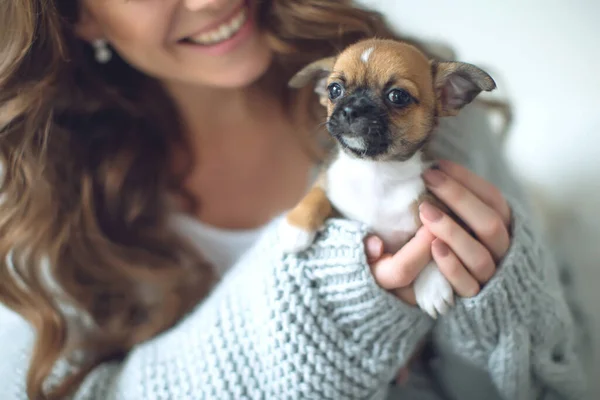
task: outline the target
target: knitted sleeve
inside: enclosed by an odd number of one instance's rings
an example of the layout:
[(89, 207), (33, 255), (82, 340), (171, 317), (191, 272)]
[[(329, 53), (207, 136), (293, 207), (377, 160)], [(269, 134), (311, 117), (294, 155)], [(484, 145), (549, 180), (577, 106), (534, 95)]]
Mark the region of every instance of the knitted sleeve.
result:
[[(254, 247), (243, 257), (208, 298), (174, 328), (136, 347), (123, 362), (102, 365), (91, 373), (79, 390), (76, 399), (102, 400), (179, 399), (379, 399), (385, 396), (390, 381), (432, 326), (432, 321), (418, 309), (404, 305), (389, 293), (379, 288), (372, 277), (365, 258), (363, 239), (367, 232), (359, 224), (338, 220), (330, 221), (309, 251), (299, 256), (285, 256), (278, 250), (277, 219)], [(0, 398), (13, 400), (15, 393), (22, 393), (26, 354), (30, 342), (21, 333), (13, 331), (13, 347), (0, 349), (0, 359), (7, 370), (0, 388)], [(9, 396), (1, 395), (7, 389)]]
[[(439, 143), (440, 152), (461, 163), (498, 186), (504, 194), (512, 209), (511, 245), (493, 277), (474, 298), (457, 299), (456, 306), (451, 313), (438, 320), (433, 331), (434, 342), (439, 353), (438, 377), (455, 399), (496, 398), (482, 391), (493, 389), (501, 399), (508, 400), (551, 399), (586, 399), (586, 378), (577, 350), (574, 323), (559, 282), (557, 266), (549, 250), (544, 243), (527, 198), (504, 161), (499, 144), (489, 133), (489, 127), (481, 110), (472, 107), (464, 111), (466, 115), (445, 125), (446, 138)], [(491, 378), (491, 387), (474, 390), (476, 383)], [(468, 120), (468, 130), (463, 124)]]

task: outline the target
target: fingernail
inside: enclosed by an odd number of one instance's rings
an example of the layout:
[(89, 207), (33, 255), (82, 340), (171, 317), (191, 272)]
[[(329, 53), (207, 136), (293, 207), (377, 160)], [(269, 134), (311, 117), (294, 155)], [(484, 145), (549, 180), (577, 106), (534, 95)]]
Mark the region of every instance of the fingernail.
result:
[(448, 247), (445, 243), (438, 239), (435, 239), (433, 243), (432, 242), (433, 250), (433, 251), (437, 253), (439, 256), (444, 257), (448, 255), (450, 251)]
[(440, 168), (439, 161), (432, 161), (430, 164), (430, 165), (429, 169), (434, 170), (439, 170)]
[(382, 254), (383, 250), (383, 245), (382, 240), (375, 236), (372, 236), (367, 239), (366, 243), (367, 249), (369, 256), (374, 257), (378, 257)]
[(420, 206), (419, 208), (424, 218), (432, 222), (435, 222), (442, 218), (443, 215), (442, 212), (435, 207), (426, 202), (423, 202)]
[(428, 169), (423, 175), (423, 176), (425, 180), (430, 186), (435, 187), (441, 185), (445, 180), (445, 175), (441, 172), (438, 170), (432, 169)]

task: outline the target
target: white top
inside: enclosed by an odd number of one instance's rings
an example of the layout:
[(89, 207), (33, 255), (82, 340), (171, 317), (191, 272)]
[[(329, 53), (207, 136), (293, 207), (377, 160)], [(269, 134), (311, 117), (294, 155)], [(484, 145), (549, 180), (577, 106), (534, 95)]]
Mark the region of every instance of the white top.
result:
[[(185, 213), (176, 213), (171, 217), (177, 231), (187, 235), (191, 242), (212, 265), (218, 276), (221, 276), (227, 272), (254, 243), (256, 243), (263, 232), (267, 229), (271, 222), (284, 215), (285, 212), (273, 218), (265, 224), (255, 229), (225, 229), (216, 227), (205, 223)], [(318, 175), (319, 169), (315, 166), (309, 174), (306, 186), (306, 190), (310, 189)]]
[(214, 269), (218, 276), (222, 276), (258, 239), (261, 234), (265, 229), (266, 225), (255, 229), (239, 230), (219, 228), (202, 222), (188, 215), (180, 213), (174, 216), (174, 222), (179, 232), (187, 235), (190, 240), (207, 260), (213, 265)]

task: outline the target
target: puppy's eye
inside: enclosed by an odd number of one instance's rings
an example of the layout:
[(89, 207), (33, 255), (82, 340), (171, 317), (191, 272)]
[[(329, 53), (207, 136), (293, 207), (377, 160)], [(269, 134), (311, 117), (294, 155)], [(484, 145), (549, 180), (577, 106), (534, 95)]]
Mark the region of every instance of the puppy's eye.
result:
[(333, 83), (328, 87), (329, 95), (330, 100), (334, 100), (340, 97), (343, 93), (343, 87), (338, 83)]
[(389, 91), (387, 97), (389, 102), (396, 106), (400, 107), (409, 105), (413, 100), (412, 96), (405, 90), (401, 89), (393, 89)]

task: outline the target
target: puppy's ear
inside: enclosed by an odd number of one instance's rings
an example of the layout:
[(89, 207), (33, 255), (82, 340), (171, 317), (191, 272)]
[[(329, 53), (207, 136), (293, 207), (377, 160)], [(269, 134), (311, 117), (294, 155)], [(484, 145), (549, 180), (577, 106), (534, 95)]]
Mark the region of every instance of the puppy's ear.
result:
[(470, 64), (459, 62), (440, 62), (432, 61), (431, 65), (436, 93), (439, 112), (440, 116), (453, 116), (458, 114), (463, 107), (471, 102), (483, 91), (491, 91), (495, 89), (496, 85), (494, 81), (486, 72), (475, 66)]
[(326, 106), (328, 94), (327, 93), (327, 80), (332, 70), (335, 63), (335, 57), (330, 57), (318, 60), (308, 65), (294, 75), (287, 84), (293, 88), (301, 88), (316, 80), (314, 88), (315, 92), (319, 95), (320, 99), (322, 105)]

